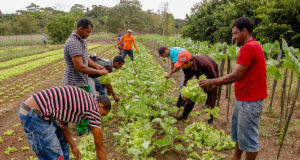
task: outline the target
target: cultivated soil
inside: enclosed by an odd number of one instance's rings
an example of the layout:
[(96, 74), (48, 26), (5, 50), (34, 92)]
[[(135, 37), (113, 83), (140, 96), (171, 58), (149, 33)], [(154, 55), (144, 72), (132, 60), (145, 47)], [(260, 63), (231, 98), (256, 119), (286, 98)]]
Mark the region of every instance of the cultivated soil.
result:
[[(2, 106), (0, 110), (0, 136), (5, 140), (0, 145), (0, 160), (4, 160), (14, 158), (17, 160), (25, 160), (32, 156), (36, 157), (30, 148), (28, 151), (21, 151), (21, 147), (30, 146), (24, 134), (24, 132), (21, 126), (13, 127), (13, 125), (19, 123), (18, 116), (18, 108), (22, 101), (26, 99), (29, 95), (41, 90), (52, 87), (61, 85), (61, 83), (63, 72), (61, 72), (50, 79), (46, 79), (41, 86), (36, 87), (34, 90), (16, 99), (12, 102), (8, 101), (4, 104)], [(277, 127), (277, 120), (279, 119), (280, 101), (280, 94), (279, 93), (275, 95), (274, 108), (274, 114), (270, 115), (266, 113), (266, 108), (269, 103), (269, 99), (265, 99), (265, 108), (261, 118), (260, 145), (261, 149), (256, 160), (275, 160), (277, 152), (279, 147), (278, 142), (279, 137), (276, 133)], [(300, 109), (298, 105), (295, 109), (293, 118), (289, 129), (289, 133), (281, 152), (281, 160), (298, 160), (300, 156)], [(103, 124), (105, 144), (109, 159), (124, 160), (130, 159), (125, 151), (117, 151), (118, 146), (116, 145), (112, 133), (117, 132), (120, 120), (120, 117), (116, 115), (107, 123)], [(226, 120), (227, 99), (225, 97), (225, 86), (223, 86), (222, 95), (220, 103), (220, 117), (214, 121), (215, 128), (225, 130), (229, 135), (230, 131), (231, 118), (233, 107), (233, 101), (231, 102), (230, 107), (229, 121)], [(161, 160), (177, 160), (186, 159), (187, 155), (173, 150), (168, 151), (165, 155), (161, 155), (159, 151), (151, 154), (152, 157)], [(207, 118), (204, 116), (189, 116), (188, 120), (178, 122), (174, 125), (179, 128), (179, 134), (183, 135), (185, 127), (193, 122), (200, 121), (206, 122)], [(168, 69), (168, 61), (164, 62), (161, 57), (160, 58), (155, 50), (158, 46), (149, 46), (155, 60), (162, 65), (166, 72)], [(4, 152), (8, 146), (12, 146), (17, 147), (18, 151), (9, 155), (5, 155)], [(173, 87), (178, 87), (181, 80), (181, 72), (174, 74), (172, 78), (176, 81)], [(233, 154), (234, 150), (218, 152), (225, 155), (228, 160)], [(73, 136), (76, 140), (77, 144), (80, 140), (80, 137), (75, 134), (74, 125), (71, 125)], [(203, 104), (197, 104), (192, 112), (202, 111), (203, 107)], [(3, 133), (9, 129), (14, 130), (14, 134), (10, 136), (4, 136)], [(95, 41), (87, 44), (111, 44), (111, 42), (103, 41)], [(112, 54), (105, 54), (106, 58), (111, 58), (118, 53), (114, 49)], [(30, 72), (38, 72), (41, 76), (49, 74), (47, 72), (40, 73), (38, 69)], [(170, 94), (173, 96), (178, 96), (178, 92)], [(23, 138), (22, 142), (18, 142), (19, 137)], [(117, 106), (114, 106), (115, 110), (114, 112), (117, 113)], [(186, 146), (184, 143), (176, 141), (175, 144), (181, 143)], [(21, 76), (25, 77), (29, 72)], [(232, 90), (232, 92), (232, 98), (234, 95)], [(0, 88), (2, 85), (0, 82)]]

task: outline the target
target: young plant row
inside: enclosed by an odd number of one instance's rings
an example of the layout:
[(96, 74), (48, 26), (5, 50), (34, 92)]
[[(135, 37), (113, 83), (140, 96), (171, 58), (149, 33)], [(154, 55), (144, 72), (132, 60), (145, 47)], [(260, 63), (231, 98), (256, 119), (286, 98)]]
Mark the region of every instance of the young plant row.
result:
[[(20, 65), (7, 69), (1, 71), (0, 79), (0, 83), (1, 82), (10, 78), (11, 77), (20, 75), (24, 73), (32, 70), (39, 67), (44, 65), (49, 64), (58, 60), (62, 59), (64, 56), (62, 50), (58, 50), (60, 51), (59, 53), (52, 56), (47, 57), (31, 62), (30, 62)], [(98, 45), (91, 45), (93, 46), (89, 46), (88, 49), (92, 49), (100, 46)]]
[(61, 54), (63, 51), (63, 49), (58, 49), (60, 50), (56, 50), (48, 52), (47, 52), (40, 54), (24, 57), (18, 58), (11, 60), (3, 62), (0, 63), (0, 69), (2, 68), (14, 66), (21, 63), (32, 61), (38, 59), (44, 58), (47, 57)]
[(0, 62), (2, 62), (10, 60), (17, 58), (23, 57), (30, 56), (38, 54), (40, 54), (51, 51), (60, 49), (63, 47), (61, 46), (35, 46), (37, 47), (19, 48), (0, 48)]

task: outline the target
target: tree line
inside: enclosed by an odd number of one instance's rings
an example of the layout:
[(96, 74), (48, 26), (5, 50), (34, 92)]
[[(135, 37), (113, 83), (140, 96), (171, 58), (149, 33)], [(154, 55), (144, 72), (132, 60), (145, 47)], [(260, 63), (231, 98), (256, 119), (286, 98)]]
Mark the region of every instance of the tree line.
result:
[(49, 7), (43, 8), (33, 3), (27, 6), (25, 10), (17, 10), (16, 13), (10, 14), (4, 14), (0, 12), (0, 35), (40, 34), (47, 32), (54, 28), (58, 30), (56, 34), (69, 34), (64, 32), (74, 28), (78, 19), (83, 18), (83, 17), (88, 18), (94, 23), (94, 32), (109, 32), (116, 33), (125, 32), (128, 28), (132, 29), (136, 32), (143, 33), (156, 33), (166, 35), (174, 34), (180, 30), (184, 25), (184, 20), (174, 18), (172, 14), (168, 12), (168, 3), (161, 3), (161, 9), (157, 11), (148, 10), (146, 11), (142, 10), (142, 4), (137, 0), (121, 0), (118, 4), (112, 7), (108, 7), (100, 5), (94, 5), (90, 8), (80, 4), (76, 4), (72, 6), (69, 12), (66, 12)]
[(186, 25), (183, 32), (183, 37), (190, 37), (194, 40), (203, 41), (208, 41), (212, 43), (223, 42), (231, 43), (231, 34), (232, 25), (236, 19), (243, 16), (251, 18), (255, 25), (255, 29), (253, 32), (254, 37), (262, 43), (272, 42), (284, 38), (291, 45), (298, 48), (300, 47), (300, 5), (299, 0), (227, 0), (204, 0), (194, 5), (191, 10), (191, 15), (186, 17)]

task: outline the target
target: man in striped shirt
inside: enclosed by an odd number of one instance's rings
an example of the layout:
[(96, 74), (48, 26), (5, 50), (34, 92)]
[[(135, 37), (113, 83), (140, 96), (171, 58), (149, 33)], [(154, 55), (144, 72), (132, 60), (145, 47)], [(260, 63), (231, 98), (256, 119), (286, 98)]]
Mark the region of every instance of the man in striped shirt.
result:
[[(64, 74), (63, 81), (63, 85), (70, 85), (77, 86), (83, 89), (88, 92), (91, 92), (90, 86), (88, 84), (88, 75), (104, 75), (109, 72), (102, 66), (96, 63), (90, 59), (87, 48), (86, 39), (90, 34), (92, 30), (93, 26), (90, 20), (86, 19), (80, 19), (77, 24), (77, 30), (73, 31), (69, 38), (66, 40), (64, 48), (64, 57), (66, 64), (66, 68)], [(88, 131), (89, 125), (87, 121), (83, 121), (83, 122), (77, 125), (77, 134), (82, 135)]]
[(69, 144), (73, 154), (77, 159), (81, 159), (81, 154), (71, 136), (68, 123), (78, 123), (84, 120), (89, 122), (94, 138), (95, 146), (98, 159), (108, 159), (103, 141), (101, 126), (101, 116), (108, 114), (111, 109), (111, 104), (109, 99), (105, 96), (101, 96), (95, 97), (94, 95), (74, 86), (62, 86), (60, 87), (50, 88), (34, 94), (22, 103), (20, 107), (18, 116), (23, 127), (27, 138), (33, 150), (40, 160), (59, 159), (69, 160)]

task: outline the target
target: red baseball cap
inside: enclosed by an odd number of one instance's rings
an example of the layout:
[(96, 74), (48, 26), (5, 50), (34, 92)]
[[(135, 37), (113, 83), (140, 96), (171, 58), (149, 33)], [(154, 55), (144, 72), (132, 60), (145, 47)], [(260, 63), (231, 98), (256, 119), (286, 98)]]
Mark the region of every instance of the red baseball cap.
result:
[(184, 63), (190, 60), (191, 58), (191, 53), (187, 51), (183, 51), (179, 53), (177, 62), (174, 64), (176, 68), (180, 68), (183, 64)]

